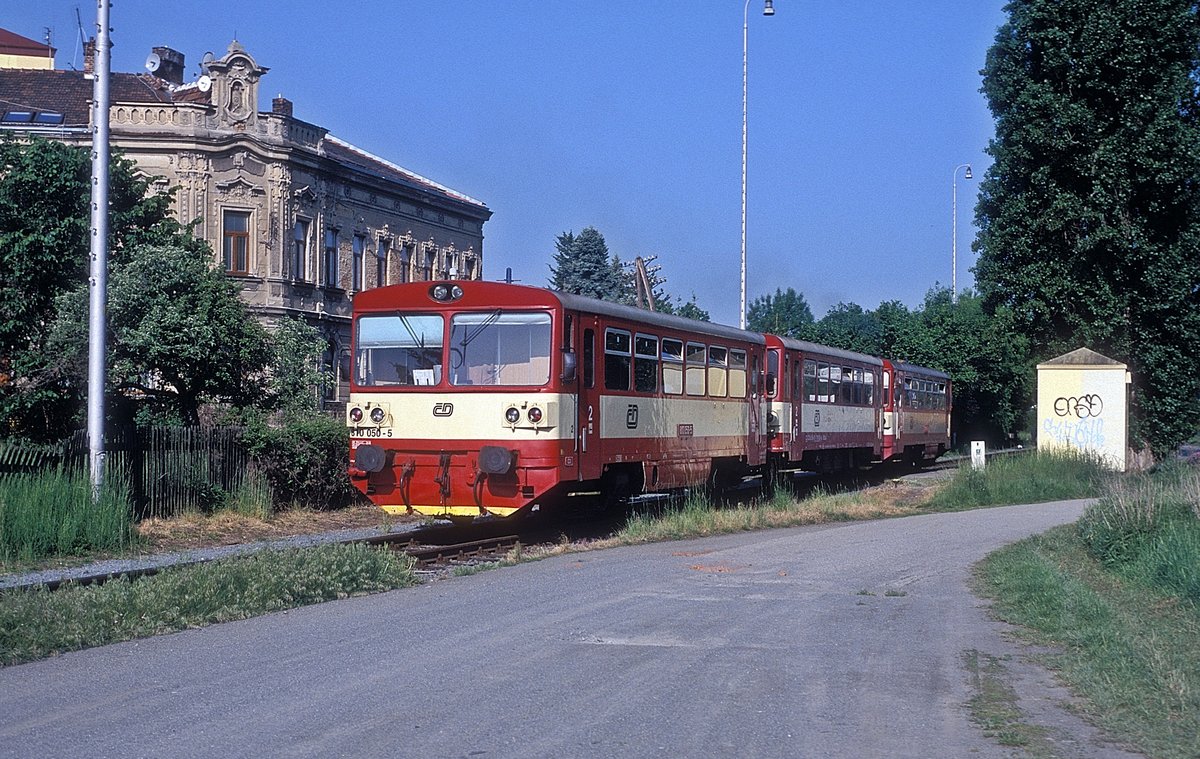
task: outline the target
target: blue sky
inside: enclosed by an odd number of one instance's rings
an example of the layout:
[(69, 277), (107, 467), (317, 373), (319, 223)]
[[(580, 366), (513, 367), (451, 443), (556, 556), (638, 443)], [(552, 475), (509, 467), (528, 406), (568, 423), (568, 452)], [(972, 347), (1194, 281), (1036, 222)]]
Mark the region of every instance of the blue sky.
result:
[[(114, 0), (112, 11), (114, 71), (137, 71), (154, 45), (168, 45), (187, 55), (187, 78), (194, 79), (205, 50), (221, 56), (234, 36), (269, 72), (263, 80), (261, 110), (276, 93), (294, 100), (296, 117), (323, 125), (345, 140), (487, 203), (495, 214), (485, 227), (485, 278), (500, 279), (508, 266), (523, 282), (545, 286), (557, 234), (595, 225), (622, 259), (657, 254), (671, 294), (696, 298), (719, 322), (738, 323), (740, 240), (742, 3), (735, 0), (577, 0), (569, 2), (498, 0), (339, 2), (325, 0), (165, 2), (161, 0)], [(748, 298), (791, 286), (804, 293), (817, 317), (841, 300), (870, 308), (893, 298), (915, 307), (933, 284), (951, 282), (951, 178), (957, 164), (972, 163), (975, 181), (958, 180), (958, 287), (971, 286), (974, 202), (994, 125), (978, 87), (986, 53), (1003, 18), (1003, 0), (776, 0), (776, 16), (762, 17), (762, 0), (750, 0), (749, 28)], [(51, 26), (61, 68), (80, 62), (75, 9), (92, 35), (97, 3), (80, 0), (10, 0), (0, 12), (0, 26), (36, 40)]]

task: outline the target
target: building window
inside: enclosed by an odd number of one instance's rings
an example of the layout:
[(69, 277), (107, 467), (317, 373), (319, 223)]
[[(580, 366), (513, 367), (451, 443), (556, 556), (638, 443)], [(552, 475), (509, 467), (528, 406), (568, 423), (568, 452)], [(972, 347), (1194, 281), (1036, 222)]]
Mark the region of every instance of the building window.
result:
[(306, 281), (308, 269), (308, 245), (310, 224), (309, 220), (297, 219), (294, 228), (294, 234), (291, 267), (292, 278), (297, 281)]
[(376, 286), (381, 287), (387, 285), (387, 274), (388, 244), (386, 240), (380, 239), (377, 244), (376, 257)]
[(425, 263), (423, 273), (424, 281), (432, 281), (434, 278), (434, 273), (436, 261), (436, 251), (431, 247), (426, 249), (425, 258)]
[(408, 246), (403, 246), (401, 251), (400, 260), (401, 265), (400, 274), (400, 283), (408, 283), (411, 278), (411, 248)]
[(359, 234), (355, 234), (352, 239), (352, 266), (350, 288), (353, 291), (361, 291), (363, 289), (363, 280), (364, 274), (363, 269), (366, 239), (364, 235)]
[(338, 256), (338, 230), (330, 228), (325, 233), (323, 284), (328, 287), (339, 287)]
[(465, 260), (465, 269), (463, 278), (467, 280), (474, 279), (475, 273), (475, 261), (472, 257)]
[(250, 213), (241, 211), (223, 211), (223, 257), (225, 272), (244, 275), (248, 273), (249, 227)]

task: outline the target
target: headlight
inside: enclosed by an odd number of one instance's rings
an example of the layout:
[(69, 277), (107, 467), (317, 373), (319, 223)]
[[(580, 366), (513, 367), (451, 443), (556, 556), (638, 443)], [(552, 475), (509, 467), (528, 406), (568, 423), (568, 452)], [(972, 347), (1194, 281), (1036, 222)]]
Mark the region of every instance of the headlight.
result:
[(352, 422), (359, 423), (363, 420), (364, 414), (362, 409), (358, 407), (355, 407), (351, 409), (349, 416)]
[(509, 407), (505, 413), (506, 420), (511, 424), (517, 424), (520, 420), (520, 411), (515, 407)]
[(456, 300), (462, 297), (464, 293), (460, 286), (455, 285), (451, 289), (451, 298)]
[(535, 406), (530, 408), (527, 413), (529, 421), (534, 424), (540, 423), (543, 417), (543, 413), (541, 409)]
[(437, 285), (432, 288), (431, 292), (433, 299), (440, 301), (445, 301), (449, 299), (450, 293), (450, 289), (445, 285)]
[(373, 422), (380, 425), (384, 420), (386, 415), (384, 409), (380, 407), (376, 407), (370, 411), (370, 417)]

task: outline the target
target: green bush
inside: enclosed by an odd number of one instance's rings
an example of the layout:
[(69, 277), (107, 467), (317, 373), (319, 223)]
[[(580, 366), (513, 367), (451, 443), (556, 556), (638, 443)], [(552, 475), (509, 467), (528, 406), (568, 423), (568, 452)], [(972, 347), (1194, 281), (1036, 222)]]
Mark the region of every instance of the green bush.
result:
[(351, 484), (347, 472), (349, 464), (349, 431), (342, 422), (321, 414), (289, 415), (277, 424), (268, 424), (261, 420), (252, 421), (245, 433), (247, 446), (254, 460), (257, 470), (268, 482), (276, 507), (296, 506), (324, 510), (344, 507), (355, 499), (357, 492)]
[(90, 479), (85, 475), (69, 473), (60, 469), (38, 474), (22, 474), (0, 477), (0, 560), (33, 560), (53, 555), (67, 555), (96, 550), (112, 550), (127, 546), (132, 540), (132, 510), (128, 487), (118, 478), (108, 478), (101, 490), (99, 499), (93, 503)]

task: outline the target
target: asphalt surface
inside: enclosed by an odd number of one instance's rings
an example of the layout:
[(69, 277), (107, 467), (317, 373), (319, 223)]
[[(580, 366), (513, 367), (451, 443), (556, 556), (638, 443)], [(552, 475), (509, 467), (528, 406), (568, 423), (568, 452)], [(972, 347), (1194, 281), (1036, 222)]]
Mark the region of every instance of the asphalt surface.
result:
[(972, 724), (966, 704), (975, 692), (963, 658), (970, 650), (1008, 659), (1030, 720), (1048, 725), (1068, 756), (1120, 756), (1057, 704), (1064, 696), (968, 591), (969, 567), (996, 547), (1079, 517), (1085, 503), (1067, 502), (743, 534), (569, 555), (375, 596), (352, 599), (0, 669), (0, 756), (177, 757), (344, 756), (461, 757), (997, 757), (1013, 755)]

